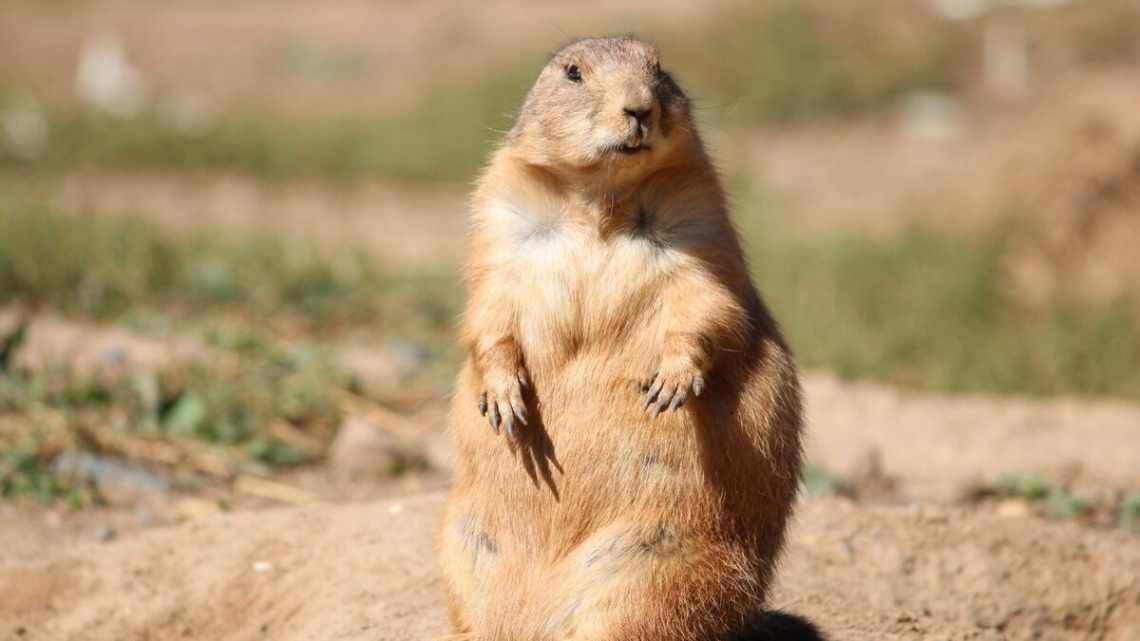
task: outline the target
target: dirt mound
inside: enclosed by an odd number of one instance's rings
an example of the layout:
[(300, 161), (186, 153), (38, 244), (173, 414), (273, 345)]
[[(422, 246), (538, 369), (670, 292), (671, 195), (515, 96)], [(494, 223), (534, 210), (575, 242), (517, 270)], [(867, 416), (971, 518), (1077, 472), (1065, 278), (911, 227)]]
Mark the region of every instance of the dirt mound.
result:
[(1049, 524), (1033, 519), (982, 516), (971, 511), (909, 508), (869, 508), (836, 500), (812, 500), (802, 507), (774, 604), (801, 613), (821, 623), (835, 639), (963, 640), (1122, 641), (1140, 638), (1140, 539), (1120, 533), (1097, 533), (1067, 524)]
[[(85, 543), (39, 559), (5, 563), (0, 569), (0, 636), (32, 640), (231, 639), (436, 639), (448, 633), (441, 585), (432, 547), (443, 496), (435, 494), (400, 501), (350, 506), (323, 506), (260, 513), (215, 517), (106, 544)], [(1010, 639), (1129, 641), (1140, 635), (1140, 539), (1033, 520), (984, 517), (966, 512), (861, 507), (840, 499), (812, 499), (802, 506), (773, 604), (812, 617), (835, 639), (923, 640)]]
[(443, 599), (432, 548), (440, 496), (390, 503), (348, 507), (319, 506), (295, 511), (275, 511), (209, 518), (104, 545), (81, 545), (53, 556), (24, 563), (4, 563), (0, 577), (0, 637), (35, 640), (220, 639), (429, 639), (445, 632)]
[(954, 503), (973, 487), (992, 484), (1004, 475), (1022, 473), (1063, 481), (1079, 490), (1091, 492), (1105, 488), (1130, 488), (1138, 483), (1138, 451), (1131, 445), (1140, 433), (1140, 406), (1123, 401), (1055, 398), (1039, 399), (980, 395), (955, 396), (907, 391), (872, 383), (845, 383), (827, 374), (813, 373), (804, 378), (808, 417), (807, 460), (848, 478), (860, 476), (869, 459), (876, 459), (879, 472), (895, 483), (895, 491), (903, 500)]

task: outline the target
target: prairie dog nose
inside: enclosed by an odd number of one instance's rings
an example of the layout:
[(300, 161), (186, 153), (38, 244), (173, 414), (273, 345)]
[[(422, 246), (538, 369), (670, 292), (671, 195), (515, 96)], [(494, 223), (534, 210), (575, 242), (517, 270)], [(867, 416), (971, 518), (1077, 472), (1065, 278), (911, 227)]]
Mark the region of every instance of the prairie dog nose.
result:
[(652, 108), (638, 109), (632, 109), (628, 107), (623, 110), (627, 115), (633, 117), (637, 120), (639, 125), (643, 125), (646, 124), (646, 120), (652, 115)]
[(630, 82), (626, 84), (623, 105), (624, 113), (636, 119), (639, 125), (645, 125), (652, 114), (654, 106), (654, 96), (652, 90), (642, 82)]

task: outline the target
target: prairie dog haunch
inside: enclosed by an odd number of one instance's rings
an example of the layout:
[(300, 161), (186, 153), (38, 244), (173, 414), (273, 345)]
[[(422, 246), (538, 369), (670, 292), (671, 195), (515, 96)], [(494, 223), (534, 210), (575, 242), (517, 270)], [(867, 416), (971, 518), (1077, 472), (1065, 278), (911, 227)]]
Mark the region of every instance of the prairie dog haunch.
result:
[(764, 602), (795, 498), (801, 462), (801, 402), (797, 374), (785, 341), (751, 281), (718, 175), (703, 148), (684, 93), (660, 64), (657, 49), (634, 38), (581, 39), (555, 54), (539, 75), (506, 139), (492, 156), (472, 196), (470, 249), (466, 269), (469, 299), (461, 327), (467, 357), (449, 415), (457, 446), (457, 470), (439, 543), (453, 617), (459, 632), (483, 641), (762, 639)]

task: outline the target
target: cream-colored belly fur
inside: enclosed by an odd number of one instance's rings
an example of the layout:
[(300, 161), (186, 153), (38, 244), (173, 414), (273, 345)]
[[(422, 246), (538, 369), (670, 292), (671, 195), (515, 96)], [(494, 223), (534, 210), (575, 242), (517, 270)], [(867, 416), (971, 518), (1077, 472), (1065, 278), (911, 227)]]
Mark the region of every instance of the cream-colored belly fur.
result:
[(747, 582), (744, 556), (729, 543), (718, 543), (705, 526), (720, 521), (718, 500), (706, 482), (697, 419), (703, 405), (695, 400), (679, 412), (652, 417), (641, 408), (641, 382), (650, 377), (662, 351), (661, 305), (656, 296), (675, 263), (671, 253), (645, 238), (624, 236), (603, 241), (591, 230), (567, 225), (528, 237), (502, 252), (512, 255), (495, 273), (513, 281), (509, 290), (518, 297), (518, 338), (533, 385), (529, 427), (522, 427), (524, 446), (511, 448), (476, 411), (479, 386), (470, 367), (463, 372), (451, 412), (461, 452), (457, 488), (449, 510), (443, 536), (445, 563), (471, 569), (457, 581), (471, 618), (502, 628), (498, 633), (510, 639), (589, 638), (591, 626), (605, 626), (596, 613), (621, 613), (623, 603), (636, 607), (638, 591), (709, 563), (741, 566), (738, 581)]

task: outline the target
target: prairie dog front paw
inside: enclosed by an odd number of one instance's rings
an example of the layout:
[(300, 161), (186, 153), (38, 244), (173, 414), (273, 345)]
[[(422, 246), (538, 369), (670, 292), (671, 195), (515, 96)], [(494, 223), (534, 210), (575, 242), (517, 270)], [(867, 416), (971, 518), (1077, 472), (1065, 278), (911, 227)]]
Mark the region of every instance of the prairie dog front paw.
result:
[(704, 375), (691, 359), (686, 357), (669, 357), (663, 359), (657, 370), (647, 379), (642, 388), (645, 395), (641, 407), (655, 417), (666, 410), (674, 411), (681, 407), (690, 396), (700, 396), (705, 386)]
[(495, 434), (500, 434), (500, 426), (504, 427), (508, 438), (515, 440), (516, 421), (524, 426), (527, 425), (526, 407), (522, 393), (530, 385), (525, 366), (520, 365), (513, 369), (501, 369), (484, 373), (483, 390), (479, 397), (478, 404), (480, 413), (487, 418)]

